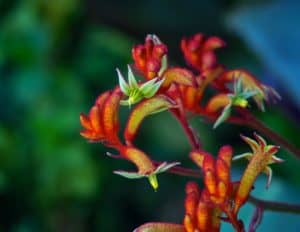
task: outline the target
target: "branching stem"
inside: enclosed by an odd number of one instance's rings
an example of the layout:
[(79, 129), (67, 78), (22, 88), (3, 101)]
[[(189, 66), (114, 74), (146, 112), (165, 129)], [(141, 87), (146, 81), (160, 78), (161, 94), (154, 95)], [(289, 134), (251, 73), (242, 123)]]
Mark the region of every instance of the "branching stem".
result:
[(249, 196), (248, 201), (252, 204), (259, 206), (265, 211), (270, 211), (286, 213), (299, 214), (300, 214), (300, 205), (298, 204), (294, 204), (281, 202), (273, 201), (262, 200), (254, 197), (253, 196)]
[(193, 149), (199, 149), (201, 147), (200, 142), (197, 136), (190, 125), (189, 124), (185, 116), (182, 116), (173, 111), (171, 111), (174, 116), (179, 122), (188, 138), (189, 142), (191, 145)]
[(248, 111), (243, 109), (244, 110), (240, 110), (240, 112), (243, 118), (244, 118), (245, 124), (257, 131), (265, 135), (274, 142), (279, 145), (285, 148), (299, 159), (300, 159), (300, 151), (297, 147), (275, 132), (258, 119)]

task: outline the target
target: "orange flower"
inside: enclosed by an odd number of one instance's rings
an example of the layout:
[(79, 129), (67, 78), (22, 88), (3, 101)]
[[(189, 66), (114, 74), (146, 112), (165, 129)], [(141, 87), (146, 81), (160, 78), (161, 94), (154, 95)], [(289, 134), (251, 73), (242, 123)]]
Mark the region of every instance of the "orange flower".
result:
[(241, 158), (246, 158), (250, 161), (248, 165), (244, 172), (237, 190), (234, 202), (235, 202), (234, 213), (236, 214), (242, 205), (246, 202), (250, 192), (256, 179), (261, 172), (264, 172), (268, 177), (268, 179), (266, 187), (268, 188), (271, 182), (272, 174), (272, 169), (268, 166), (273, 163), (280, 163), (284, 161), (274, 155), (278, 151), (279, 147), (272, 145), (267, 145), (264, 139), (260, 136), (255, 133), (254, 132), (254, 136), (257, 142), (249, 137), (241, 136), (244, 141), (251, 147), (253, 153), (247, 153), (234, 157), (234, 161)]
[(215, 204), (219, 205), (224, 204), (228, 204), (229, 198), (231, 194), (232, 188), (232, 184), (230, 180), (230, 171), (232, 152), (232, 148), (229, 146), (223, 146), (219, 151), (218, 157), (216, 160), (208, 153), (204, 151), (192, 151), (190, 154), (190, 158), (202, 169), (204, 176), (204, 181), (209, 199)]
[(170, 108), (176, 107), (175, 102), (163, 95), (159, 95), (148, 99), (146, 99), (137, 105), (131, 113), (127, 122), (127, 124), (125, 130), (124, 135), (126, 142), (127, 145), (132, 145), (132, 142), (134, 138), (141, 123), (146, 116), (160, 112)]
[(183, 222), (184, 227), (187, 232), (201, 231), (202, 232), (216, 232), (220, 231), (220, 224), (221, 220), (220, 217), (222, 212), (218, 205), (215, 205), (211, 203), (205, 190), (201, 192), (198, 186), (195, 182), (189, 182), (186, 186), (185, 210), (185, 214)]
[(86, 115), (82, 113), (80, 115), (80, 121), (82, 125), (85, 129), (80, 132), (81, 135), (91, 141), (100, 141), (104, 140), (105, 136), (102, 119), (102, 112), (104, 103), (107, 99), (111, 93), (111, 91), (107, 91), (99, 96), (97, 99), (95, 104), (91, 109), (88, 115)]
[(202, 190), (200, 199), (197, 208), (198, 231), (220, 231), (221, 216), (223, 212), (228, 217), (222, 220), (229, 221), (237, 231), (243, 231), (243, 223), (237, 219), (237, 215), (233, 213), (232, 204), (236, 190), (237, 182), (231, 182), (230, 174), (231, 160), (233, 152), (231, 146), (223, 146), (219, 151), (217, 159), (208, 153), (204, 151), (195, 150), (190, 153), (190, 158), (203, 170), (205, 188)]
[(80, 134), (91, 141), (101, 142), (105, 142), (109, 146), (115, 147), (117, 148), (121, 146), (121, 143), (118, 137), (119, 126), (118, 113), (119, 103), (121, 99), (122, 94), (119, 88), (117, 88), (112, 92), (108, 91), (100, 95), (96, 101), (94, 106), (91, 109), (88, 115), (80, 114), (80, 120), (83, 127), (85, 128)]
[(132, 50), (132, 54), (135, 66), (142, 73), (146, 79), (151, 79), (160, 76), (166, 68), (167, 66), (167, 46), (162, 43), (161, 42), (156, 35), (148, 35), (145, 40), (145, 44), (141, 45), (142, 44), (134, 46)]
[(217, 37), (211, 37), (205, 38), (204, 34), (198, 33), (189, 38), (183, 38), (181, 42), (181, 48), (183, 52), (185, 58), (188, 63), (189, 64), (194, 68), (201, 73), (206, 70), (212, 69), (216, 65), (217, 61), (216, 54), (215, 56), (214, 50), (225, 46), (225, 42), (219, 38)]

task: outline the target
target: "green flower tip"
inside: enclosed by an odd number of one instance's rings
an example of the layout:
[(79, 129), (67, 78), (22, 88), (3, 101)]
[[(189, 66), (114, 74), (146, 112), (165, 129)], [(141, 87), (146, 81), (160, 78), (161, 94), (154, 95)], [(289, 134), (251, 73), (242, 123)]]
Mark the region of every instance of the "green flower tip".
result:
[(171, 163), (164, 162), (158, 166), (152, 173), (148, 174), (141, 174), (137, 172), (133, 172), (119, 171), (114, 171), (114, 174), (116, 174), (129, 179), (138, 179), (146, 177), (148, 180), (151, 186), (154, 190), (156, 192), (159, 186), (157, 175), (158, 174), (165, 172), (170, 169), (180, 164), (179, 162), (175, 162)]
[(156, 94), (164, 80), (165, 79), (158, 80), (158, 78), (154, 78), (146, 82), (141, 85), (138, 84), (130, 66), (128, 64), (128, 84), (125, 80), (119, 69), (116, 69), (117, 71), (119, 81), (119, 85), (121, 90), (128, 98), (129, 99), (125, 100), (120, 101), (121, 105), (128, 105), (130, 106), (140, 101), (144, 98), (150, 98), (154, 96)]
[(156, 174), (152, 174), (148, 176), (148, 181), (149, 179), (150, 184), (154, 190), (156, 192), (159, 186)]
[(232, 94), (228, 94), (228, 98), (229, 97), (231, 101), (230, 102), (227, 106), (225, 106), (222, 112), (218, 118), (217, 119), (213, 126), (213, 130), (214, 129), (216, 128), (230, 117), (232, 109), (232, 106), (236, 106), (244, 108), (248, 107), (249, 103), (248, 99), (251, 97), (255, 96), (259, 93), (257, 91), (246, 89), (248, 88), (243, 88), (241, 79), (239, 79), (234, 82), (233, 91), (235, 92)]

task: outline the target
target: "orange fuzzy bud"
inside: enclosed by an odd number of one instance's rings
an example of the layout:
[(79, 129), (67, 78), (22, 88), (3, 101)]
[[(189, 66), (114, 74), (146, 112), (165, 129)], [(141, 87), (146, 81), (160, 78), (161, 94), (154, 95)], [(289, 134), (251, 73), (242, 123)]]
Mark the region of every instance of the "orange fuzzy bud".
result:
[(121, 150), (121, 154), (127, 159), (134, 163), (138, 169), (138, 173), (142, 175), (146, 175), (151, 173), (154, 172), (155, 168), (155, 166), (152, 162), (150, 158), (142, 151), (136, 148), (132, 147), (124, 146)]
[(119, 128), (118, 113), (119, 105), (122, 95), (120, 89), (116, 88), (112, 94), (108, 97), (104, 104), (103, 109), (103, 115), (102, 119), (103, 127), (105, 134), (106, 138), (110, 143), (115, 144), (113, 143), (120, 144), (120, 142), (118, 138), (118, 132)]
[(188, 63), (199, 72), (204, 72), (202, 71), (208, 70), (212, 68), (216, 65), (216, 55), (214, 54), (214, 50), (221, 47), (225, 46), (225, 43), (220, 39), (216, 37), (213, 37), (205, 38), (203, 34), (198, 33), (189, 38), (183, 38), (181, 42), (181, 48), (183, 52), (185, 58), (187, 62)]
[(88, 116), (83, 114), (82, 112), (80, 115), (80, 121), (85, 130), (81, 131), (80, 134), (84, 137), (92, 141), (101, 141), (105, 138), (105, 134), (103, 126), (102, 119), (103, 115), (102, 115), (104, 103), (109, 96), (109, 92), (105, 92), (99, 96), (97, 101), (96, 102), (96, 103), (91, 109), (88, 115)]
[(151, 79), (159, 76), (161, 69), (164, 64), (164, 57), (166, 56), (167, 52), (167, 46), (162, 43), (159, 40), (155, 35), (148, 35), (145, 40), (145, 43), (142, 45), (138, 45), (134, 46), (132, 50), (132, 54), (135, 66), (139, 71), (143, 73), (144, 77), (147, 79)]
[(173, 83), (181, 84), (184, 85), (188, 86), (192, 86), (196, 84), (194, 81), (194, 76), (192, 72), (186, 69), (180, 68), (168, 68), (163, 74), (164, 81), (162, 85), (163, 87), (167, 88)]
[(171, 101), (171, 100), (164, 96), (157, 96), (143, 101), (136, 106), (130, 115), (129, 119), (126, 126), (124, 135), (125, 137), (126, 143), (130, 145), (135, 136), (140, 125), (144, 118), (147, 116), (175, 106), (174, 102)]
[(190, 182), (186, 185), (186, 189), (185, 208), (185, 214), (189, 216), (188, 217), (186, 220), (188, 220), (187, 223), (195, 225), (196, 223), (196, 212), (198, 203), (200, 196), (200, 190), (198, 186), (195, 182)]
[(218, 94), (211, 98), (207, 104), (206, 109), (205, 107), (206, 112), (211, 114), (214, 113), (218, 112), (221, 109), (230, 104), (231, 100), (229, 96), (226, 94)]

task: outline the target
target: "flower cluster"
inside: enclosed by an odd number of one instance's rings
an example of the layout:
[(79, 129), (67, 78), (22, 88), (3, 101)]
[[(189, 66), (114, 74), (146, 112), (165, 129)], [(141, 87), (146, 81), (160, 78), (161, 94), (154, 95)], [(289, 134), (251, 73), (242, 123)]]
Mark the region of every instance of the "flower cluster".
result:
[(270, 184), (271, 178), (271, 169), (268, 165), (274, 163), (279, 163), (284, 161), (274, 155), (278, 151), (279, 147), (271, 145), (267, 145), (264, 139), (256, 134), (254, 134), (256, 141), (248, 137), (242, 136), (243, 140), (250, 145), (253, 153), (246, 153), (233, 158), (235, 160), (245, 157), (250, 160), (248, 165), (239, 181), (231, 181), (230, 170), (232, 159), (233, 151), (231, 147), (227, 145), (220, 148), (217, 159), (207, 152), (198, 150), (190, 152), (190, 157), (201, 169), (203, 173), (204, 183), (204, 189), (201, 190), (196, 182), (188, 182), (186, 186), (185, 213), (182, 228), (178, 224), (162, 223), (147, 223), (137, 229), (137, 231), (147, 231), (155, 227), (157, 232), (163, 231), (164, 226), (168, 225), (169, 229), (167, 231), (174, 232), (172, 231), (193, 232), (197, 231), (206, 232), (216, 232), (220, 231), (222, 221), (231, 223), (236, 231), (242, 232), (244, 229), (243, 221), (238, 218), (238, 213), (241, 206), (245, 204), (252, 189), (255, 181), (259, 174), (263, 172), (268, 175), (267, 188)]
[[(126, 159), (133, 163), (137, 168), (137, 172), (115, 171), (115, 173), (127, 178), (148, 178), (152, 187), (156, 190), (158, 186), (157, 174), (176, 169), (178, 162), (169, 163), (165, 162), (159, 164), (153, 161), (150, 156), (134, 145), (134, 140), (145, 117), (167, 110), (176, 117), (186, 133), (192, 146), (190, 157), (203, 172), (204, 184), (204, 189), (200, 190), (197, 184), (193, 182), (187, 183), (185, 206), (186, 211), (183, 221), (183, 225), (168, 223), (148, 223), (136, 229), (136, 231), (184, 231), (188, 232), (201, 231), (219, 231), (222, 220), (230, 222), (237, 231), (243, 231), (243, 224), (238, 218), (238, 212), (240, 208), (247, 200), (255, 180), (259, 173), (264, 172), (271, 176), (271, 170), (268, 165), (272, 163), (283, 161), (273, 155), (277, 152), (278, 147), (269, 145), (258, 135), (254, 135), (257, 142), (247, 137), (241, 137), (252, 147), (252, 153), (246, 153), (234, 159), (245, 157), (250, 161), (241, 179), (236, 181), (231, 180), (230, 171), (233, 152), (231, 146), (222, 146), (216, 159), (201, 148), (199, 140), (188, 123), (187, 114), (195, 114), (206, 118), (214, 122), (214, 129), (228, 120), (245, 120), (240, 112), (248, 111), (248, 107), (253, 101), (260, 109), (264, 111), (264, 102), (268, 102), (271, 98), (276, 99), (280, 97), (274, 89), (263, 84), (247, 71), (241, 69), (229, 70), (217, 61), (216, 50), (225, 46), (224, 41), (217, 37), (207, 37), (200, 33), (188, 38), (184, 38), (181, 42), (181, 48), (185, 59), (190, 68), (169, 66), (167, 54), (168, 48), (154, 35), (147, 35), (144, 44), (134, 46), (132, 50), (133, 64), (128, 66), (128, 75), (127, 79), (117, 68), (119, 84), (112, 90), (103, 93), (97, 98), (88, 115), (80, 114), (80, 120), (84, 129), (80, 134), (90, 141), (102, 143), (106, 146), (113, 148), (119, 153), (118, 157)], [(120, 132), (118, 113), (120, 105), (129, 106), (131, 111), (123, 133)], [(203, 96), (209, 87), (214, 95), (210, 99), (204, 100)], [(137, 79), (137, 75), (141, 76), (142, 80)], [(123, 140), (119, 137), (123, 134)]]

